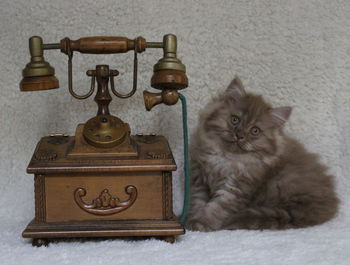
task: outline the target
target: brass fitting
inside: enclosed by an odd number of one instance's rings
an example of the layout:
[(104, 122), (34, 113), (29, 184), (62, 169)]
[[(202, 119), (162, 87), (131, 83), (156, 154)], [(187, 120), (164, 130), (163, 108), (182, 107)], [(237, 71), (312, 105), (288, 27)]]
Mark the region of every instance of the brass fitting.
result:
[(22, 73), (23, 74), (23, 78), (20, 84), (20, 89), (23, 91), (32, 91), (50, 89), (59, 87), (58, 79), (54, 76), (55, 72), (54, 68), (50, 66), (49, 62), (46, 62), (43, 56), (43, 42), (41, 37), (37, 36), (34, 36), (29, 39), (29, 48), (31, 56), (31, 60), (26, 66)]
[(163, 42), (163, 48), (164, 54), (162, 58), (154, 65), (154, 73), (151, 79), (151, 86), (157, 89), (164, 89), (168, 88), (175, 89), (182, 89), (188, 87), (188, 80), (186, 74), (186, 68), (184, 64), (176, 57), (177, 43), (176, 36), (172, 34), (164, 35)]
[(163, 70), (177, 70), (182, 72), (186, 72), (186, 68), (184, 64), (178, 59), (176, 54), (177, 50), (177, 39), (175, 35), (171, 34), (168, 34), (163, 36), (163, 49), (164, 53), (163, 58), (160, 59), (154, 66), (154, 72), (160, 71)]

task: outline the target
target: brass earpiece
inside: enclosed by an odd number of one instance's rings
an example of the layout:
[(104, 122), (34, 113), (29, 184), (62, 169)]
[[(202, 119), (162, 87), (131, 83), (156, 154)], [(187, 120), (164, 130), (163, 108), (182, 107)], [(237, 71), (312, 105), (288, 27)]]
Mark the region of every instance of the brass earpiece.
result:
[(178, 99), (178, 94), (177, 90), (183, 89), (188, 86), (188, 79), (186, 75), (186, 68), (184, 64), (178, 59), (176, 54), (177, 48), (177, 41), (176, 36), (172, 34), (164, 35), (163, 42), (163, 46), (164, 54), (162, 58), (154, 65), (154, 73), (151, 79), (151, 87), (162, 90), (162, 93), (153, 93), (146, 91), (143, 92), (146, 109), (149, 111), (155, 106), (161, 103), (168, 105), (172, 105), (177, 103)]
[(26, 66), (22, 73), (23, 77), (22, 81), (20, 83), (20, 91), (31, 91), (53, 89), (59, 87), (59, 83), (58, 79), (54, 76), (55, 72), (54, 68), (47, 62), (45, 60), (43, 56), (43, 44), (42, 37), (34, 36), (29, 39), (29, 47), (31, 56), (31, 60)]

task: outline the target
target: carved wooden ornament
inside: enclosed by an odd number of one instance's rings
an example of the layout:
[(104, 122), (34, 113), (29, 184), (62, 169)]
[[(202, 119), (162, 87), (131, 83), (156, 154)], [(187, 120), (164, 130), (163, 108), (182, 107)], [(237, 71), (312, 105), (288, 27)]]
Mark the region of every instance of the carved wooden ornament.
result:
[(86, 194), (86, 190), (83, 188), (77, 188), (74, 193), (74, 197), (76, 202), (81, 209), (91, 214), (98, 215), (110, 215), (118, 213), (123, 211), (127, 209), (132, 206), (135, 201), (137, 197), (137, 190), (135, 186), (130, 185), (125, 188), (125, 192), (130, 196), (126, 201), (122, 201), (122, 203), (118, 197), (112, 197), (109, 192), (108, 189), (104, 189), (101, 193), (97, 198), (93, 199), (92, 203), (90, 204), (85, 203), (82, 199)]

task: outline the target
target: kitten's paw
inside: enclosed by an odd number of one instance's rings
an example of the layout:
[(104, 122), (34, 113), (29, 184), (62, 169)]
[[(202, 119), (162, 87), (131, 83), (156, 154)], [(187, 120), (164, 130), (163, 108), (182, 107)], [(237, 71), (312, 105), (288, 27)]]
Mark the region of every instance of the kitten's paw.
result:
[(186, 228), (192, 231), (197, 231), (206, 232), (213, 231), (210, 227), (204, 224), (199, 221), (195, 220), (193, 220), (186, 223)]
[(199, 222), (196, 222), (194, 225), (195, 230), (203, 232), (206, 232), (213, 231), (210, 227), (203, 224)]

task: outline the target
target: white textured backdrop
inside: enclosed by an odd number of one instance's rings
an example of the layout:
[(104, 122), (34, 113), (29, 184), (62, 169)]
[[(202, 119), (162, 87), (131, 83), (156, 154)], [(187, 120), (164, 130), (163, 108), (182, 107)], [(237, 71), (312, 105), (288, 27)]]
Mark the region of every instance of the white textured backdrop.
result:
[[(0, 260), (10, 264), (29, 264), (33, 262), (63, 264), (81, 261), (81, 254), (86, 254), (84, 263), (99, 264), (109, 262), (127, 264), (253, 264), (350, 264), (350, 201), (349, 197), (350, 147), (350, 1), (278, 0), (185, 1), (181, 0), (118, 1), (114, 0), (78, 1), (0, 0), (0, 75), (2, 84), (0, 89), (1, 145), (0, 156)], [(149, 41), (160, 41), (165, 33), (175, 33), (178, 38), (178, 55), (186, 66), (190, 85), (184, 92), (188, 100), (190, 130), (194, 129), (199, 111), (216, 91), (224, 88), (235, 75), (239, 76), (249, 90), (264, 95), (266, 99), (277, 106), (292, 105), (294, 109), (287, 131), (305, 144), (309, 150), (321, 154), (322, 159), (336, 176), (338, 191), (343, 202), (339, 216), (331, 222), (315, 228), (277, 232), (256, 232), (240, 231), (207, 233), (190, 233), (180, 238), (178, 244), (170, 245), (155, 240), (131, 242), (121, 240), (81, 243), (77, 242), (53, 244), (49, 249), (32, 249), (28, 240), (21, 238), (20, 233), (34, 214), (33, 177), (24, 172), (38, 140), (43, 136), (55, 132), (66, 132), (73, 135), (77, 124), (85, 121), (96, 113), (96, 106), (92, 99), (79, 101), (71, 97), (67, 90), (67, 57), (57, 51), (46, 52), (45, 57), (55, 68), (61, 89), (31, 93), (21, 93), (18, 86), (23, 68), (28, 61), (28, 38), (33, 35), (42, 36), (45, 43), (57, 42), (65, 36), (75, 39), (85, 36), (104, 35), (115, 35), (133, 38), (141, 35)], [(182, 195), (182, 144), (180, 104), (170, 107), (162, 105), (149, 112), (144, 111), (142, 91), (148, 89), (153, 65), (162, 55), (162, 51), (150, 49), (139, 56), (139, 90), (130, 100), (113, 99), (111, 111), (130, 124), (133, 133), (156, 132), (168, 137), (179, 167), (174, 179), (174, 200), (176, 213), (181, 213)], [(75, 53), (73, 64), (75, 87), (81, 92), (89, 88), (89, 81), (84, 73), (98, 64), (107, 64), (121, 72), (115, 83), (125, 92), (132, 87), (132, 54), (98, 56)]]

